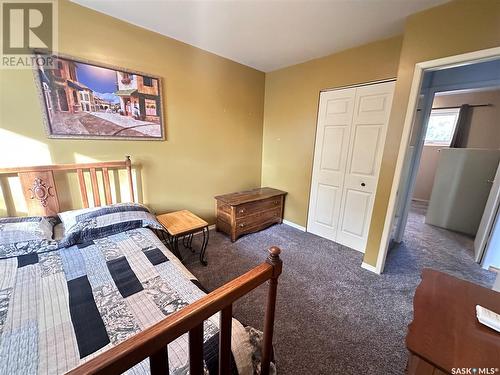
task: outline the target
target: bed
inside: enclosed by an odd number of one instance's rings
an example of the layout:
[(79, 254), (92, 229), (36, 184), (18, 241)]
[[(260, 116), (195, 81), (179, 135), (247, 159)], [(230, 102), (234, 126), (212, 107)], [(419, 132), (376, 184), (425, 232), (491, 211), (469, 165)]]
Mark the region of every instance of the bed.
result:
[[(154, 232), (163, 229), (145, 206), (135, 203), (130, 158), (126, 161), (0, 169), (0, 175), (17, 174), (24, 192), (30, 217), (0, 219), (0, 373), (45, 374), (73, 373), (186, 374), (266, 374), (275, 372), (272, 356), (272, 341), (277, 280), (281, 272), (280, 249), (272, 247), (267, 261), (211, 293), (206, 293), (198, 281), (160, 240)], [(267, 280), (270, 284), (263, 333), (243, 325), (232, 317), (232, 303)], [(61, 212), (53, 173), (76, 171), (84, 209)], [(131, 203), (113, 204), (111, 191), (110, 170), (125, 168), (130, 191)], [(93, 207), (89, 203), (84, 173), (90, 173)], [(105, 205), (100, 206), (99, 175), (102, 179)]]

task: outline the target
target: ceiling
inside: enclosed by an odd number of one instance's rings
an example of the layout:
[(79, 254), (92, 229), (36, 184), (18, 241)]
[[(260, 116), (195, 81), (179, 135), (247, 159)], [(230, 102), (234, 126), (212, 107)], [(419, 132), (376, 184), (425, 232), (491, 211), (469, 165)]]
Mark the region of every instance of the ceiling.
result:
[(411, 14), (446, 2), (449, 0), (332, 0), (328, 1), (310, 0), (276, 0), (272, 1), (260, 0), (208, 0), (198, 1), (158, 0), (152, 1), (130, 0), (125, 1), (107, 0), (72, 0), (76, 3), (181, 41), (262, 71), (267, 72), (377, 40), (394, 36), (403, 32), (405, 18)]

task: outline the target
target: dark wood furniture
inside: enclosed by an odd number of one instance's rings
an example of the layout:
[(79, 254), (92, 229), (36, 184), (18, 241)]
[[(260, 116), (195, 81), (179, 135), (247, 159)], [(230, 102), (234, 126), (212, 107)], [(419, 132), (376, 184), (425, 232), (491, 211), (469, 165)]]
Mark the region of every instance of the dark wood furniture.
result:
[(414, 299), (414, 318), (409, 326), (406, 340), (406, 344), (410, 354), (407, 370), (408, 374), (429, 375), (451, 374), (453, 369), (461, 368), (478, 369), (476, 373), (492, 374), (495, 372), (479, 372), (479, 369), (494, 369), (500, 367), (500, 334), (477, 321), (475, 306), (480, 305), (493, 311), (500, 312), (500, 293), (434, 270), (424, 269), (421, 282), (416, 291)]
[(265, 187), (251, 190), (222, 195), (216, 196), (217, 207), (216, 230), (228, 234), (233, 242), (241, 235), (259, 231), (272, 225), (278, 223), (282, 223), (283, 217), (284, 203), (286, 192), (271, 188)]
[(207, 222), (187, 210), (173, 212), (159, 215), (156, 217), (159, 223), (165, 228), (169, 235), (166, 239), (168, 246), (172, 252), (182, 260), (182, 257), (178, 248), (178, 242), (179, 238), (183, 238), (183, 245), (193, 251), (192, 244), (193, 235), (200, 232), (202, 233), (203, 237), (200, 254), (200, 262), (206, 266), (207, 264), (204, 257), (209, 238), (209, 227)]
[[(237, 300), (257, 287), (269, 281), (269, 287), (264, 322), (264, 333), (261, 357), (261, 374), (268, 375), (270, 367), (277, 287), (278, 279), (282, 271), (282, 262), (279, 256), (281, 251), (278, 247), (271, 247), (266, 261), (239, 277), (229, 282), (202, 298), (165, 318), (161, 321), (93, 358), (68, 373), (71, 374), (120, 374), (147, 358), (150, 358), (150, 369), (152, 375), (168, 374), (168, 352), (167, 345), (187, 332), (189, 334), (190, 375), (203, 375), (203, 321), (220, 311), (219, 357), (219, 375), (231, 375), (231, 334), (232, 304)], [(87, 189), (83, 173), (88, 170), (90, 175), (94, 206), (101, 206), (100, 200), (97, 171), (102, 171), (106, 204), (111, 203), (111, 195), (109, 173), (111, 169), (126, 168), (131, 200), (134, 200), (130, 157), (123, 161), (117, 161), (77, 164), (70, 164), (9, 168), (0, 168), (0, 177), (19, 176), (27, 204), (29, 215), (54, 215), (61, 211), (54, 178), (54, 172), (77, 172), (83, 207), (89, 207)]]

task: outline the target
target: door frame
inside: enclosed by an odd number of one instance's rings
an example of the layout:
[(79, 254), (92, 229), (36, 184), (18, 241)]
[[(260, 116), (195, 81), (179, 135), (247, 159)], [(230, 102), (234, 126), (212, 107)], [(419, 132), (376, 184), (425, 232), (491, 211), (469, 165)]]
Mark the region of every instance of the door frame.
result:
[[(307, 232), (309, 232), (309, 222), (311, 207), (311, 200), (313, 184), (313, 180), (314, 162), (316, 151), (316, 145), (318, 134), (318, 129), (320, 102), (322, 92), (327, 92), (341, 90), (345, 89), (362, 87), (384, 83), (393, 82), (398, 82), (396, 77), (389, 78), (364, 82), (356, 83), (350, 85), (338, 86), (319, 90), (316, 114), (315, 133), (313, 147), (313, 151), (311, 167), (311, 176), (309, 182), (309, 192), (307, 204), (307, 209), (306, 224), (304, 228), (298, 228)], [(386, 133), (387, 135), (388, 127), (387, 125)]]
[[(376, 267), (372, 270), (380, 275), (383, 271), (389, 247), (391, 230), (397, 208), (398, 196), (405, 159), (410, 143), (410, 138), (412, 127), (416, 113), (423, 75), (426, 71), (443, 69), (483, 62), (500, 58), (500, 47), (495, 47), (476, 51), (417, 63), (415, 66), (405, 118), (393, 180), (380, 244), (377, 258)], [(401, 190), (408, 191), (408, 187), (404, 185)], [(405, 184), (410, 182), (408, 178)], [(410, 165), (411, 169), (415, 165)]]
[[(478, 234), (479, 234), (484, 227), (484, 230), (482, 237), (477, 235), (474, 242), (474, 260), (482, 266), (484, 262), (487, 251), (489, 247), (491, 237), (496, 223), (499, 219), (500, 211), (499, 212), (500, 204), (500, 164), (499, 164), (496, 171), (494, 179), (481, 221), (478, 230)], [(487, 206), (492, 198), (491, 206)], [(480, 248), (476, 255), (476, 247)]]

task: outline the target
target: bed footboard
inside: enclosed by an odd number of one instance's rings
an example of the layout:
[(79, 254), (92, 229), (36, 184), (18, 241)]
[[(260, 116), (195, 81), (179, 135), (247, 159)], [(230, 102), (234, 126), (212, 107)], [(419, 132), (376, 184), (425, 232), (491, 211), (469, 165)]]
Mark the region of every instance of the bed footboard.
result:
[(277, 247), (271, 247), (266, 261), (243, 275), (229, 282), (195, 302), (174, 313), (152, 326), (74, 369), (68, 373), (73, 375), (80, 374), (119, 374), (123, 372), (149, 357), (151, 375), (168, 374), (168, 354), (167, 345), (174, 340), (189, 331), (189, 362), (191, 375), (203, 375), (203, 322), (211, 316), (220, 311), (219, 358), (219, 375), (231, 374), (231, 338), (232, 304), (247, 293), (269, 280), (269, 286), (265, 316), (261, 368), (261, 374), (265, 375), (269, 374), (272, 351), (272, 343), (278, 278), (282, 271), (282, 262), (279, 256), (281, 250)]

